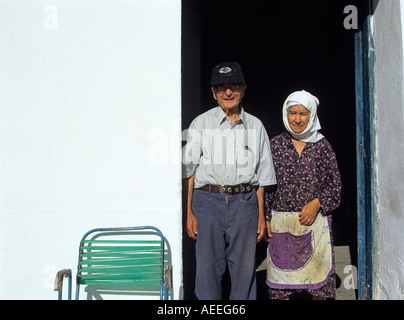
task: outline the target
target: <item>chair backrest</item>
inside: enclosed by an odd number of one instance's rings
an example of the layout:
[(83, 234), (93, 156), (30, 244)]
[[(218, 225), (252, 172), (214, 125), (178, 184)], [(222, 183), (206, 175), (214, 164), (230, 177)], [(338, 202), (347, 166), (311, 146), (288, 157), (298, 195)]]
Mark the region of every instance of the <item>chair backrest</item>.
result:
[[(165, 291), (164, 284), (164, 238), (160, 231), (154, 227), (130, 227), (126, 228), (103, 228), (91, 230), (84, 235), (80, 243), (78, 268), (77, 273), (77, 288), (81, 284), (90, 285), (113, 286), (135, 286), (145, 288), (158, 287), (160, 291), (160, 298), (164, 298)], [(113, 234), (114, 240), (105, 239), (107, 234)], [(93, 238), (87, 239), (89, 235), (97, 233)], [(154, 239), (150, 239), (151, 234), (155, 236)], [(76, 296), (77, 299), (79, 289), (77, 289)], [(100, 232), (103, 236), (99, 238)]]

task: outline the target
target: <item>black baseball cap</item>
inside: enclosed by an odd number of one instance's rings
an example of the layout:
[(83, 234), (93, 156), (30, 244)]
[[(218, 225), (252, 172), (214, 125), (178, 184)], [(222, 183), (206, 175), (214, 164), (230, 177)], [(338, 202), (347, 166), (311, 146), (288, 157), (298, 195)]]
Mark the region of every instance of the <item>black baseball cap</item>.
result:
[(227, 82), (234, 83), (240, 83), (244, 82), (244, 76), (242, 70), (240, 66), (237, 62), (229, 62), (225, 61), (215, 66), (212, 70), (211, 85), (214, 85)]

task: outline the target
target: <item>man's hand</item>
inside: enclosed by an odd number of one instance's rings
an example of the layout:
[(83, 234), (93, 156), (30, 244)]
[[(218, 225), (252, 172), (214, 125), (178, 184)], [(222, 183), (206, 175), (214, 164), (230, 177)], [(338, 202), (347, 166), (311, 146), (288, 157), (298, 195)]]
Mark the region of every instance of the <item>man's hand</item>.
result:
[(266, 229), (265, 218), (261, 215), (259, 215), (258, 223), (257, 238), (257, 242), (261, 241), (265, 236), (266, 234)]
[(265, 241), (268, 242), (270, 241), (268, 240), (272, 237), (271, 228), (271, 223), (268, 221), (266, 221), (266, 230)]
[(189, 211), (188, 210), (187, 217), (187, 232), (189, 237), (195, 240), (198, 232), (197, 229), (197, 222), (195, 217), (193, 213)]

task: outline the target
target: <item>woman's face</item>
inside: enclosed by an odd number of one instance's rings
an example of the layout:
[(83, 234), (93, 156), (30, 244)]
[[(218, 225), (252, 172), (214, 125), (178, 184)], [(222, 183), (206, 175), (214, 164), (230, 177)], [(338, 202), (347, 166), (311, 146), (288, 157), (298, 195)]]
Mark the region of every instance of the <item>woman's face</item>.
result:
[(303, 132), (306, 128), (309, 122), (310, 118), (310, 111), (307, 110), (304, 106), (300, 105), (295, 105), (290, 107), (287, 114), (288, 116), (288, 121), (289, 125), (293, 132), (298, 133), (299, 133)]

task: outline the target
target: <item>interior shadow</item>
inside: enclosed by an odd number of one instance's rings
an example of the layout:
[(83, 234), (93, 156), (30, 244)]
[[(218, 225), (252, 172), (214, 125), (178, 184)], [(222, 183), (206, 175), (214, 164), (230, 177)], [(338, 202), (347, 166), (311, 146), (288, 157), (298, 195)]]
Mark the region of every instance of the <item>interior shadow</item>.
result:
[[(243, 101), (244, 110), (258, 117), (264, 125), (270, 138), (285, 131), (281, 115), (283, 102), (291, 92), (303, 89), (310, 92), (319, 98), (320, 104), (318, 112), (323, 134), (331, 144), (336, 154), (342, 179), (342, 200), (340, 206), (333, 214), (333, 233), (335, 245), (346, 245), (351, 246), (352, 264), (356, 265), (356, 186), (355, 97), (354, 35), (355, 30), (348, 30), (343, 27), (345, 5), (355, 5), (360, 0), (320, 1), (268, 1), (252, 0), (248, 1), (212, 0), (182, 1), (182, 128), (187, 129), (192, 120), (198, 115), (216, 106), (210, 90), (210, 79), (212, 66), (222, 61), (238, 61), (243, 69), (248, 88)], [(193, 299), (195, 268), (194, 243), (184, 231), (183, 252), (184, 280), (184, 299)], [(186, 202), (183, 202), (184, 220), (184, 230), (186, 221)], [(265, 285), (259, 294), (266, 292)]]

